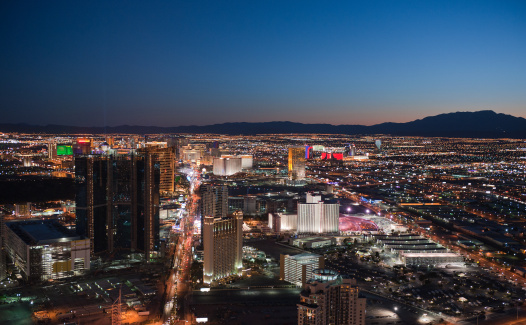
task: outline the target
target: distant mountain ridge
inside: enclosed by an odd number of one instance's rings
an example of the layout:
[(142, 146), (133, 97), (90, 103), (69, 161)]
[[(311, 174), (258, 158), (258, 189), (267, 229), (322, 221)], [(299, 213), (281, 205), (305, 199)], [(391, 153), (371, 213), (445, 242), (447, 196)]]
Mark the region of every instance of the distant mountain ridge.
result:
[(11, 133), (74, 134), (114, 134), (121, 133), (136, 134), (189, 133), (193, 134), (208, 133), (236, 135), (275, 134), (308, 133), (361, 135), (371, 134), (388, 134), (396, 136), (464, 137), (479, 138), (526, 138), (526, 119), (488, 110), (472, 112), (461, 112), (447, 113), (403, 123), (396, 123), (388, 122), (370, 126), (356, 125), (307, 124), (283, 121), (250, 123), (246, 122), (226, 123), (201, 126), (192, 125), (188, 126), (167, 127), (147, 126), (132, 126), (126, 125), (111, 127), (84, 127), (57, 125), (49, 125), (43, 126), (23, 124), (0, 124), (0, 132)]

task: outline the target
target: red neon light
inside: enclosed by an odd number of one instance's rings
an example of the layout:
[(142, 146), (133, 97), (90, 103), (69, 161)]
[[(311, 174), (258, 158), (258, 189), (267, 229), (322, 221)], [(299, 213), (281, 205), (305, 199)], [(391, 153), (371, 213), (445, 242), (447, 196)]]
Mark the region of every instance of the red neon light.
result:
[(80, 143), (88, 143), (91, 141), (88, 139), (77, 139), (77, 142)]

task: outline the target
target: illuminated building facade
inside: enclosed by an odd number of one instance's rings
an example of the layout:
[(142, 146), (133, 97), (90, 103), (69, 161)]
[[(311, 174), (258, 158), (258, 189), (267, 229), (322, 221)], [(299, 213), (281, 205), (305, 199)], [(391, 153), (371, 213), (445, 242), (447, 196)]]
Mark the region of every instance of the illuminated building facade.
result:
[(48, 145), (48, 158), (51, 159), (55, 159), (57, 156), (57, 147), (56, 143), (52, 142), (49, 142)]
[(74, 155), (87, 155), (91, 154), (92, 145), (92, 141), (91, 139), (83, 138), (79, 138), (76, 142), (73, 147), (73, 151)]
[(91, 254), (105, 254), (113, 256), (117, 252), (127, 251), (143, 253), (147, 260), (159, 247), (159, 199), (160, 167), (158, 155), (155, 150), (144, 149), (130, 155), (113, 156), (93, 155), (75, 157), (75, 175), (77, 184), (76, 203), (76, 232), (91, 239)]
[(268, 213), (268, 227), (275, 232), (297, 231), (298, 222), (298, 218), (297, 214), (272, 213)]
[(339, 204), (327, 204), (322, 201), (320, 196), (314, 196), (310, 193), (307, 193), (306, 198), (306, 203), (298, 203), (298, 226), (297, 233), (337, 233), (339, 230)]
[(253, 156), (251, 155), (241, 155), (237, 157), (240, 157), (242, 161), (242, 169), (252, 169), (253, 167)]
[(308, 145), (306, 145), (305, 148), (305, 159), (307, 160), (312, 158), (313, 156), (313, 147), (312, 147)]
[(176, 150), (173, 139), (167, 139), (172, 141), (167, 142), (163, 142), (153, 141), (145, 143), (145, 146), (149, 152), (157, 154), (158, 156), (160, 167), (160, 181), (159, 190), (162, 195), (168, 195), (173, 194), (174, 190), (175, 172), (175, 166)]
[(288, 172), (290, 180), (303, 180), (305, 177), (305, 147), (290, 147), (288, 155)]
[(309, 253), (303, 253), (295, 255), (288, 255), (280, 254), (280, 279), (294, 284), (298, 286), (304, 286), (307, 280), (311, 279), (313, 276), (313, 271), (317, 269), (324, 269), (324, 257), (320, 255)]
[(24, 278), (31, 282), (45, 281), (52, 279), (59, 279), (81, 275), (90, 268), (90, 240), (73, 232), (61, 225), (55, 220), (28, 220), (24, 221), (9, 222), (5, 223), (5, 248), (13, 262), (21, 271)]
[(230, 176), (235, 174), (241, 172), (242, 168), (242, 157), (225, 157), (217, 158), (217, 157), (213, 159), (213, 171), (214, 175), (223, 176)]
[(236, 275), (241, 271), (242, 267), (243, 227), (243, 213), (239, 211), (234, 213), (232, 217), (222, 218), (215, 218), (211, 216), (205, 217), (203, 233), (204, 256), (203, 277), (203, 282), (208, 283), (232, 275)]
[(203, 237), (204, 221), (204, 217), (224, 218), (227, 216), (228, 210), (228, 187), (222, 185), (204, 184), (200, 186), (201, 201), (200, 199), (201, 222), (201, 237)]
[(203, 157), (206, 151), (206, 145), (202, 144), (189, 144), (180, 148), (180, 156), (179, 158), (186, 162), (193, 162), (198, 163)]
[(169, 148), (158, 149), (159, 158), (160, 166), (160, 192), (164, 194), (170, 194), (174, 192), (175, 186), (174, 182), (175, 180), (175, 147), (167, 147)]
[(175, 187), (175, 166), (176, 168), (175, 159), (176, 155), (175, 154), (176, 148), (172, 146), (167, 146), (167, 142), (150, 142), (146, 144), (149, 152), (155, 153), (158, 157), (160, 168), (160, 177), (159, 190), (162, 195), (168, 195), (173, 194)]
[(349, 147), (349, 156), (355, 156), (356, 154), (356, 148), (355, 144), (351, 144)]
[(19, 217), (29, 217), (31, 214), (31, 203), (27, 202), (28, 203), (19, 204), (15, 204), (14, 207), (15, 211), (15, 215)]
[(303, 290), (300, 294), (300, 302), (298, 305), (298, 325), (365, 325), (365, 316), (366, 298), (359, 298), (359, 290), (354, 279), (343, 279), (334, 271), (323, 269), (313, 270), (313, 278), (306, 283)]

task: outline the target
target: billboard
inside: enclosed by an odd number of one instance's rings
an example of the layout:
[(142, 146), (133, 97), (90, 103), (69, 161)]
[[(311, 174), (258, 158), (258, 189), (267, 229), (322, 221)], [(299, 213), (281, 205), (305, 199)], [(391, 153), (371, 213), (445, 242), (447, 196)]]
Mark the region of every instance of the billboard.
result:
[(71, 145), (56, 145), (57, 155), (58, 156), (69, 155), (73, 155), (73, 150)]

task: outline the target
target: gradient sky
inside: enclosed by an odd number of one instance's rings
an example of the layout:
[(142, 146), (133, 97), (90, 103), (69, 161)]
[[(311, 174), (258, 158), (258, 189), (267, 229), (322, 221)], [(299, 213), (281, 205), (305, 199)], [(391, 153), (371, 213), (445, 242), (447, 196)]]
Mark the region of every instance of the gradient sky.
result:
[(465, 1), (457, 0), (373, 1), (297, 1), (118, 1), (26, 1), (6, 0), (0, 2), (0, 123), (61, 124), (85, 126), (120, 125), (124, 124), (170, 126), (245, 121), (250, 122), (286, 120), (309, 123), (354, 124), (373, 124), (387, 121), (402, 122), (447, 112), (489, 109), (526, 118), (526, 1)]

